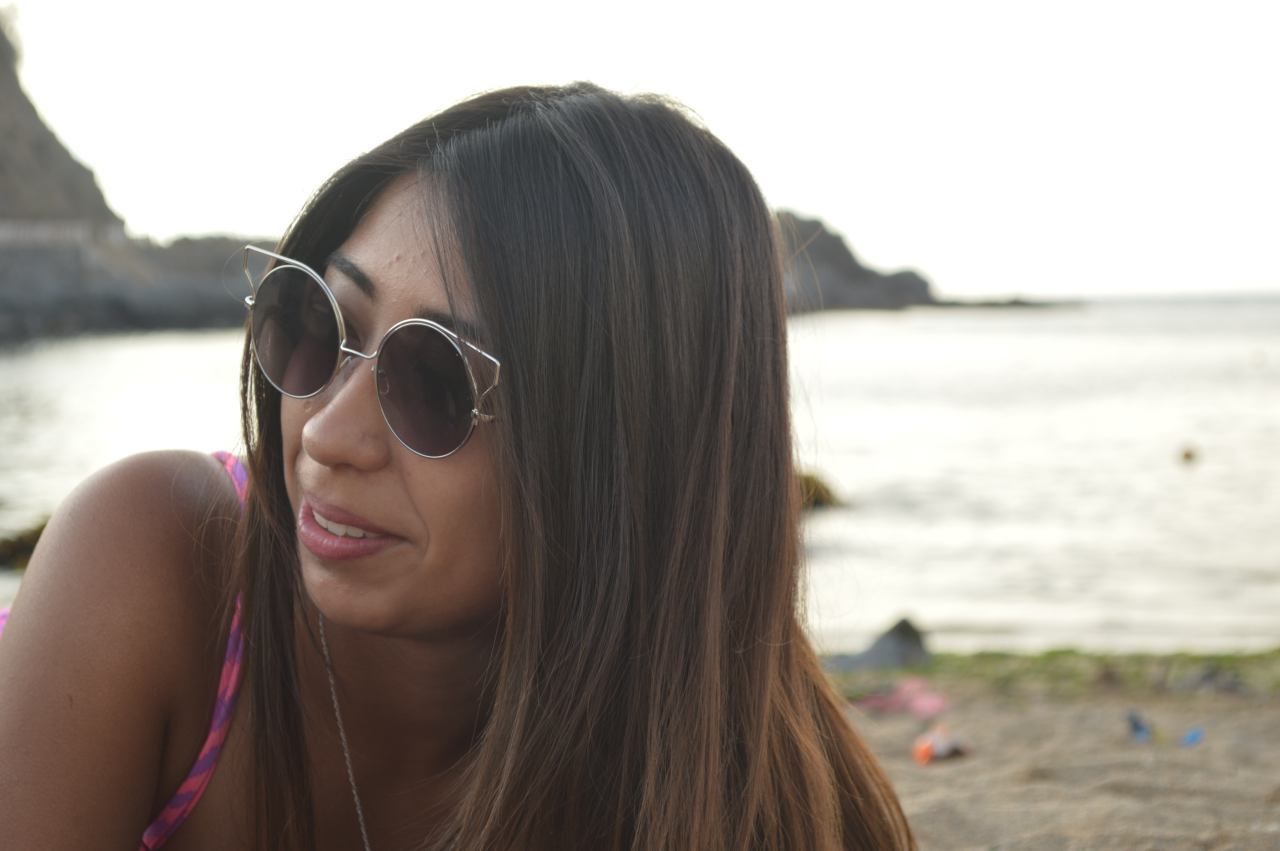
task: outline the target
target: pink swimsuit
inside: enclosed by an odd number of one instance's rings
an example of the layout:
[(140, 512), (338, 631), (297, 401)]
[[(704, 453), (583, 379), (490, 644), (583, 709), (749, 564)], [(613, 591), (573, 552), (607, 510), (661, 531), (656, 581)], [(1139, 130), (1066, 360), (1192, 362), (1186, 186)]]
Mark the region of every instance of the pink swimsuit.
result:
[[(237, 599), (224, 657), (217, 694), (209, 730), (196, 762), (175, 794), (145, 831), (140, 844), (140, 851), (152, 851), (161, 847), (187, 818), (204, 792), (212, 775), (228, 732), (241, 679), (241, 664), (243, 648), (240, 601)], [(247, 471), (237, 458), (225, 452), (217, 452), (213, 455), (219, 459), (233, 482), (242, 506), (247, 489)], [(8, 609), (0, 609), (0, 633), (8, 617)]]

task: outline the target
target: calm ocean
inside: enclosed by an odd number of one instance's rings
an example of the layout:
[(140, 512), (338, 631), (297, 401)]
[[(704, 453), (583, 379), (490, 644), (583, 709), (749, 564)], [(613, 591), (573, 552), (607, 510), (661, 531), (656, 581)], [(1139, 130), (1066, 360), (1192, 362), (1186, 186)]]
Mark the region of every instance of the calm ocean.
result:
[[(1280, 300), (1118, 303), (1046, 310), (917, 310), (899, 314), (829, 313), (791, 320), (795, 426), (801, 465), (824, 476), (846, 504), (814, 513), (806, 522), (809, 618), (819, 645), (825, 651), (854, 650), (901, 615), (928, 631), (932, 647), (951, 649), (1033, 649), (1062, 646), (1117, 650), (1244, 649), (1280, 646)], [(42, 518), (87, 473), (125, 454), (152, 448), (238, 449), (237, 377), (240, 333), (220, 331), (91, 337), (0, 350), (0, 534), (9, 534)], [(0, 574), (0, 603), (12, 597), (19, 580)]]

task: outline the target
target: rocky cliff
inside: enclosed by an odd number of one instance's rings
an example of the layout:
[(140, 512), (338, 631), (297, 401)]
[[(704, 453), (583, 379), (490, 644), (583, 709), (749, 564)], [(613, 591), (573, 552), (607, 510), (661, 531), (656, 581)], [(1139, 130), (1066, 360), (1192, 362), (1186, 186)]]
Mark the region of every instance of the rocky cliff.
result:
[[(235, 325), (243, 321), (243, 283), (238, 280), (237, 255), (246, 238), (226, 237), (178, 240), (167, 246), (127, 238), (121, 218), (110, 209), (90, 170), (76, 160), (45, 124), (20, 85), (17, 70), (18, 51), (0, 22), (0, 342), (87, 330)], [(786, 295), (792, 313), (824, 309), (891, 309), (936, 303), (928, 283), (915, 272), (880, 273), (861, 264), (843, 240), (819, 221), (783, 211), (778, 214), (787, 257)]]
[(90, 330), (223, 326), (241, 323), (244, 315), (237, 266), (238, 249), (247, 239), (230, 237), (179, 240), (167, 247), (128, 238), (121, 218), (109, 207), (90, 170), (77, 161), (46, 125), (20, 85), (17, 70), (18, 52), (4, 27), (0, 25), (0, 342)]
[(819, 220), (807, 219), (786, 210), (777, 214), (787, 257), (785, 284), (788, 307), (792, 313), (829, 309), (891, 309), (938, 304), (928, 282), (915, 271), (902, 271), (886, 274), (867, 267), (860, 262), (842, 238), (832, 232)]
[(56, 222), (79, 221), (106, 227), (120, 226), (121, 220), (108, 206), (90, 170), (76, 160), (47, 127), (21, 88), (17, 73), (18, 50), (0, 26), (0, 153), (0, 221)]

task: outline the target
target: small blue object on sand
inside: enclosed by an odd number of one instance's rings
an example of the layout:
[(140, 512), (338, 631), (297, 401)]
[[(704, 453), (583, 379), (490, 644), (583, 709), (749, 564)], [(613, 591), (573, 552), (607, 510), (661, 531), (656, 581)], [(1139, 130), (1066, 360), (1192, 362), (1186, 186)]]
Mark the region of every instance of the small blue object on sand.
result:
[(1204, 737), (1204, 728), (1196, 726), (1191, 728), (1185, 733), (1180, 741), (1181, 747), (1192, 747), (1201, 743)]
[(1144, 719), (1140, 716), (1136, 710), (1130, 710), (1127, 716), (1130, 734), (1132, 739), (1140, 743), (1148, 743), (1152, 740), (1153, 732), (1151, 725)]

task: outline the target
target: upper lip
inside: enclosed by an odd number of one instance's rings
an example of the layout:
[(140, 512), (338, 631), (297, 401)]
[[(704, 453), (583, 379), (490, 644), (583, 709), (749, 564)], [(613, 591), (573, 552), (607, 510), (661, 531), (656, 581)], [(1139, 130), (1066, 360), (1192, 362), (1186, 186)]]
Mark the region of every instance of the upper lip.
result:
[(359, 515), (325, 502), (311, 496), (305, 496), (305, 502), (311, 509), (313, 513), (319, 513), (327, 520), (347, 526), (351, 526), (370, 533), (381, 535), (394, 536), (393, 534)]

